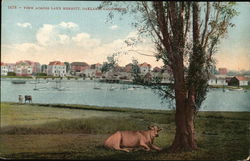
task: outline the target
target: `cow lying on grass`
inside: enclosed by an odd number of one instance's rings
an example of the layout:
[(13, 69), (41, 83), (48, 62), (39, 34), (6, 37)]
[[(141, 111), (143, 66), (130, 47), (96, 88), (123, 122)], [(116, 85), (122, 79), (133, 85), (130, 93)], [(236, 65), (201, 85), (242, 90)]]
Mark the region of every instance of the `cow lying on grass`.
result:
[(108, 138), (106, 140), (104, 144), (105, 147), (113, 149), (120, 150), (128, 152), (136, 149), (137, 148), (143, 148), (147, 151), (154, 149), (159, 151), (162, 150), (162, 149), (153, 144), (154, 138), (159, 136), (157, 133), (163, 129), (156, 126), (151, 126), (150, 125), (149, 130), (139, 131), (118, 131), (112, 135)]

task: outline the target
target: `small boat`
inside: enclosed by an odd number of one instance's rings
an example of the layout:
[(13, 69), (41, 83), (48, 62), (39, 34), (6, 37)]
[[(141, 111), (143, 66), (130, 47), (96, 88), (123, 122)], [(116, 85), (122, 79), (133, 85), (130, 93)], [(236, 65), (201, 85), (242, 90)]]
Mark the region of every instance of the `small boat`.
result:
[(67, 89), (65, 87), (61, 87), (56, 89), (59, 91), (65, 91)]
[(233, 91), (242, 91), (244, 89), (242, 88), (233, 88), (229, 90)]
[(111, 91), (115, 90), (116, 88), (117, 87), (112, 87), (112, 86), (108, 89)]
[(27, 82), (24, 80), (12, 80), (12, 83), (15, 84), (25, 84)]

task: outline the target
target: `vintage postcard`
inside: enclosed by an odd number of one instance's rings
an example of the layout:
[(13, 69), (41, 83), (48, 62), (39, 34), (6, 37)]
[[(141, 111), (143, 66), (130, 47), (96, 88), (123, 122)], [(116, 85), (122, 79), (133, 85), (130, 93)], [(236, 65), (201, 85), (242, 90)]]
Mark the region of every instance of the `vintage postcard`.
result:
[(2, 0), (1, 43), (1, 105), (0, 158), (7, 160), (17, 159), (102, 160), (116, 159), (123, 160), (249, 160), (250, 96), (250, 37), (249, 24), (250, 2), (235, 2), (151, 1), (68, 1)]

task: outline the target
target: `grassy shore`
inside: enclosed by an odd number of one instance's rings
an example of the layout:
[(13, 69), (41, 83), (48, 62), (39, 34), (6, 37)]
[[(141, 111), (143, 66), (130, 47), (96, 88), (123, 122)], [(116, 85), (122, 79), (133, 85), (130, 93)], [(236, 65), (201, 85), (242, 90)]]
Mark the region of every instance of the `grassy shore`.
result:
[[(101, 107), (78, 105), (63, 105), (33, 104), (1, 103), (0, 157), (14, 159), (83, 159), (114, 160), (112, 159), (135, 160), (240, 160), (246, 158), (249, 154), (249, 145), (250, 141), (249, 136), (249, 112), (199, 112), (195, 122), (196, 134), (198, 149), (192, 152), (172, 153), (168, 152), (168, 148), (173, 141), (175, 132), (174, 115), (174, 111), (152, 110), (147, 110), (124, 108)], [(109, 135), (118, 130), (142, 130), (147, 129), (147, 126), (153, 124), (157, 125), (165, 129), (160, 133), (160, 137), (156, 138), (155, 144), (165, 149), (161, 152), (151, 151), (152, 152), (139, 151), (128, 153), (120, 151), (109, 150), (103, 147), (103, 142)]]

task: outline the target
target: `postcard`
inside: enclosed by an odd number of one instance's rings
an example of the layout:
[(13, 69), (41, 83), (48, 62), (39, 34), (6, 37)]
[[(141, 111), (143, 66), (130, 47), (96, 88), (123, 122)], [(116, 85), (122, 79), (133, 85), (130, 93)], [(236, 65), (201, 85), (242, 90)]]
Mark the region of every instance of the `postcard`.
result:
[(16, 159), (105, 160), (113, 159), (126, 160), (249, 160), (250, 69), (249, 56), (250, 25), (248, 19), (250, 12), (250, 2), (214, 2), (148, 1), (62, 1), (2, 0), (1, 41), (1, 109), (0, 158), (7, 160)]

